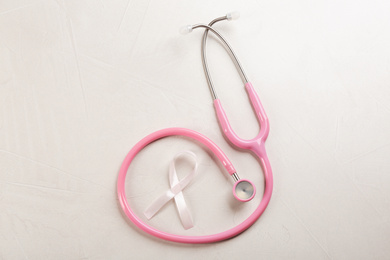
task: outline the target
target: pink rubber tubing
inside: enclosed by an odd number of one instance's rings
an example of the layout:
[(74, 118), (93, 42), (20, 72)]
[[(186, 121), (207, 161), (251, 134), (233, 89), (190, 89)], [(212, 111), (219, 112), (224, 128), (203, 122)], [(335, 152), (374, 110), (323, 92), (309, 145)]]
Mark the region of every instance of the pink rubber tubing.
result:
[(243, 222), (231, 229), (216, 234), (201, 236), (184, 236), (163, 232), (148, 225), (141, 220), (137, 216), (130, 207), (127, 201), (125, 191), (125, 181), (129, 165), (140, 150), (150, 143), (161, 138), (169, 136), (178, 135), (186, 136), (194, 139), (206, 145), (219, 159), (229, 174), (233, 174), (235, 170), (232, 164), (220, 148), (209, 139), (203, 135), (195, 131), (183, 128), (168, 128), (157, 131), (147, 136), (137, 143), (130, 151), (123, 162), (118, 176), (117, 189), (120, 204), (125, 214), (137, 227), (150, 234), (159, 238), (171, 241), (183, 243), (209, 243), (216, 242), (228, 239), (238, 235), (250, 227), (262, 214), (266, 208), (271, 198), (273, 186), (273, 179), (271, 167), (265, 149), (264, 144), (269, 132), (269, 126), (268, 119), (258, 97), (250, 83), (246, 83), (245, 86), (253, 108), (261, 126), (259, 134), (254, 139), (248, 140), (244, 140), (240, 138), (233, 132), (219, 99), (214, 100), (214, 104), (219, 122), (223, 131), (226, 136), (235, 146), (252, 151), (258, 157), (264, 173), (265, 186), (262, 200), (254, 212)]

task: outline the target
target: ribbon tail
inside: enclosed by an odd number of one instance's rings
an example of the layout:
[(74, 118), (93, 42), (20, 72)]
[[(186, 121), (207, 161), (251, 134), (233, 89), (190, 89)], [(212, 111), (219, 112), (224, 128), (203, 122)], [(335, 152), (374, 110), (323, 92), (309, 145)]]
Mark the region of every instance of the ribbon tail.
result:
[[(175, 204), (181, 221), (183, 226), (186, 230), (191, 228), (195, 225), (193, 225), (193, 220), (190, 212), (187, 206), (182, 190), (183, 188), (181, 188), (181, 191), (177, 193), (174, 197)], [(173, 160), (170, 165), (169, 172), (169, 176), (171, 188), (173, 188), (173, 186), (176, 186), (179, 182), (177, 174), (175, 167), (175, 160)], [(196, 158), (194, 154), (192, 154), (192, 152), (187, 151), (182, 153), (183, 154), (187, 153), (188, 154)], [(191, 180), (192, 179), (194, 174), (193, 170), (189, 175)], [(188, 183), (184, 185), (183, 186), (185, 187)]]
[(179, 192), (174, 198), (176, 206), (177, 209), (183, 226), (185, 229), (189, 229), (193, 227), (193, 220), (190, 212), (187, 206), (182, 192)]
[(148, 218), (146, 219), (151, 219), (166, 203), (174, 197), (174, 194), (169, 190), (155, 200), (144, 212), (144, 215)]

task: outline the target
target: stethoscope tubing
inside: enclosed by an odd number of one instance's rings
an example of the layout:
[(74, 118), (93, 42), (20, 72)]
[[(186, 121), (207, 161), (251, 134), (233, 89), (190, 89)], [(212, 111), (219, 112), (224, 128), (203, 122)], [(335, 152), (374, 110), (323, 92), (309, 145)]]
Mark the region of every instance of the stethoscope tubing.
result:
[(120, 169), (117, 182), (117, 192), (120, 204), (126, 216), (140, 229), (156, 237), (170, 241), (184, 243), (191, 243), (195, 244), (202, 243), (209, 243), (216, 242), (228, 239), (238, 235), (250, 227), (262, 214), (266, 208), (271, 198), (273, 186), (273, 179), (271, 167), (268, 159), (265, 153), (260, 154), (259, 158), (264, 174), (264, 179), (265, 185), (263, 197), (260, 203), (256, 209), (245, 221), (234, 227), (220, 233), (210, 235), (198, 236), (186, 236), (168, 233), (157, 229), (147, 224), (139, 218), (131, 208), (126, 198), (125, 185), (126, 176), (131, 163), (137, 154), (147, 145), (159, 139), (170, 136), (176, 136), (176, 135), (189, 137), (198, 141), (210, 149), (217, 157), (221, 162), (230, 175), (236, 171), (227, 157), (219, 147), (207, 137), (195, 131), (184, 128), (167, 128), (155, 132), (145, 137), (136, 144), (129, 152), (125, 158)]

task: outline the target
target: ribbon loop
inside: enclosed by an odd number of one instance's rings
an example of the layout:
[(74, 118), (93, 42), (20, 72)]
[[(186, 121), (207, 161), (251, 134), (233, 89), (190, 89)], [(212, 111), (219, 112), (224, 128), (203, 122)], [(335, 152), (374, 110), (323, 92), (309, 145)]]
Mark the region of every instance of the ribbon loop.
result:
[[(193, 222), (191, 214), (186, 204), (182, 191), (191, 181), (195, 176), (197, 172), (198, 164), (196, 155), (192, 152), (187, 150), (177, 153), (174, 158), (171, 162), (169, 168), (169, 177), (170, 189), (165, 192), (159, 197), (144, 211), (144, 215), (149, 219), (150, 219), (169, 201), (173, 198), (175, 202), (180, 218), (184, 228), (188, 229), (193, 227)], [(194, 165), (192, 171), (187, 175), (179, 182), (175, 166), (176, 159), (185, 155), (189, 155), (194, 161)]]

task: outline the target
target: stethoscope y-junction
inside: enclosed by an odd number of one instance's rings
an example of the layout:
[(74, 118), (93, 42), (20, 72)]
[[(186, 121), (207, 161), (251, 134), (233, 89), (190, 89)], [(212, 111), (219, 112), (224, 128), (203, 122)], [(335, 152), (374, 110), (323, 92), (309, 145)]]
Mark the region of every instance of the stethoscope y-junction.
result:
[[(157, 131), (147, 136), (140, 141), (130, 150), (123, 163), (119, 173), (117, 185), (118, 195), (120, 203), (127, 217), (137, 226), (146, 232), (157, 237), (167, 240), (185, 243), (207, 243), (221, 241), (236, 236), (250, 227), (262, 214), (266, 208), (272, 195), (273, 181), (271, 166), (266, 153), (265, 144), (269, 131), (269, 122), (261, 102), (252, 85), (249, 81), (235, 53), (227, 41), (217, 30), (212, 27), (215, 23), (226, 20), (230, 21), (239, 17), (238, 13), (231, 13), (215, 19), (208, 24), (198, 24), (185, 26), (179, 31), (182, 33), (189, 33), (196, 29), (201, 28), (205, 29), (202, 40), (202, 57), (203, 65), (208, 84), (214, 100), (214, 106), (222, 131), (227, 138), (233, 145), (239, 148), (251, 151), (259, 160), (263, 170), (265, 186), (262, 200), (253, 213), (244, 221), (238, 225), (221, 233), (203, 236), (186, 236), (173, 234), (161, 231), (147, 224), (140, 219), (129, 206), (125, 192), (125, 180), (129, 166), (134, 158), (144, 147), (152, 142), (164, 137), (176, 135), (186, 136), (202, 143), (213, 152), (234, 180), (233, 191), (234, 197), (240, 201), (246, 202), (252, 199), (255, 195), (255, 187), (251, 181), (245, 179), (241, 179), (230, 161), (220, 148), (208, 138), (201, 134), (192, 130), (184, 128), (168, 128)], [(220, 101), (217, 96), (209, 71), (206, 56), (206, 47), (209, 32), (214, 33), (217, 37), (226, 47), (240, 73), (242, 79), (253, 109), (260, 124), (260, 130), (258, 134), (255, 138), (249, 140), (245, 140), (237, 136), (230, 124)], [(174, 183), (168, 193), (171, 198), (165, 197), (165, 202), (179, 194), (189, 181), (185, 177), (182, 181)]]

